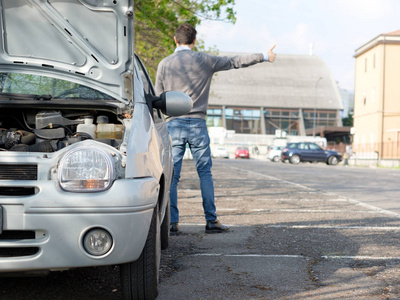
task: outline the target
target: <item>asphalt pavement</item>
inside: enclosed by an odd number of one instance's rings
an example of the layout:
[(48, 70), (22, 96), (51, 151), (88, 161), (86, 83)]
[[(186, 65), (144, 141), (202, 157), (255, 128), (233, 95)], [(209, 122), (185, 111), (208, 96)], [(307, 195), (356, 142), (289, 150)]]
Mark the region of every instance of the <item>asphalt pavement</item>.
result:
[[(328, 167), (322, 164), (293, 165), (253, 160), (233, 160), (215, 159), (213, 169), (217, 211), (220, 220), (231, 227), (231, 232), (223, 234), (206, 234), (198, 177), (192, 161), (184, 161), (179, 188), (180, 234), (171, 236), (169, 248), (162, 251), (159, 293), (158, 300), (226, 299), (400, 299), (400, 251), (399, 244), (400, 224), (399, 205), (391, 195), (398, 195), (399, 189), (395, 184), (396, 178), (385, 171), (366, 171), (347, 169), (342, 166)], [(52, 273), (46, 277), (18, 278), (0, 278), (0, 300), (83, 299), (100, 299), (109, 300), (122, 298), (118, 267), (104, 267), (79, 269)], [(324, 184), (324, 178), (335, 178), (335, 184)], [(345, 185), (345, 176), (356, 180), (349, 185)], [(379, 199), (384, 200), (384, 206), (374, 206)], [(319, 180), (310, 180), (311, 174)]]
[(189, 160), (184, 162), (179, 191), (180, 224), (181, 232), (170, 239), (170, 247), (162, 253), (162, 260), (159, 299), (400, 299), (400, 253), (399, 244), (400, 222), (399, 214), (388, 211), (330, 192), (244, 169), (225, 160), (214, 160), (213, 173), (215, 185), (217, 212), (221, 221), (231, 227), (231, 232), (222, 234), (204, 234), (205, 225), (198, 179), (193, 163)]

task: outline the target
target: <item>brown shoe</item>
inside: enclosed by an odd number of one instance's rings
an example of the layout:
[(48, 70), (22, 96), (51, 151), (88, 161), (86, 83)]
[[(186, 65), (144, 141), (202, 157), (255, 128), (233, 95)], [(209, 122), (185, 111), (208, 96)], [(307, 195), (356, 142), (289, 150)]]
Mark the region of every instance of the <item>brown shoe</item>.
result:
[(222, 233), (227, 232), (229, 231), (229, 227), (221, 224), (218, 220), (213, 220), (215, 221), (207, 221), (205, 229), (206, 234), (207, 233)]

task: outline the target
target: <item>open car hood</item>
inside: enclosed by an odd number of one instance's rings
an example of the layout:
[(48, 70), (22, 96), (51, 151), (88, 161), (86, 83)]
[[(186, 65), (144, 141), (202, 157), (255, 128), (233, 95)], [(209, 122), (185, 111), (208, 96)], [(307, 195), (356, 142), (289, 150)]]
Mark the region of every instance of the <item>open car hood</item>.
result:
[(1, 31), (0, 38), (0, 72), (8, 72), (25, 73), (48, 76), (78, 83), (100, 91), (126, 104), (132, 103), (134, 58), (133, 35), (133, 0), (0, 0), (1, 9), (0, 20)]

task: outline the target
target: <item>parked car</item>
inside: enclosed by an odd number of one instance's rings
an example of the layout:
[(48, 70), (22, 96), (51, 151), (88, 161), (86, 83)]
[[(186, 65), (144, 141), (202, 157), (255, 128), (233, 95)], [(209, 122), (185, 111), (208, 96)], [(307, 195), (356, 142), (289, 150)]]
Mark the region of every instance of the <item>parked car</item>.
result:
[(235, 159), (238, 158), (245, 158), (249, 159), (250, 158), (249, 149), (248, 147), (238, 147), (235, 152)]
[(281, 155), (283, 148), (283, 146), (270, 146), (268, 147), (267, 158), (270, 160), (274, 162), (277, 162), (281, 160)]
[(229, 151), (224, 147), (216, 147), (212, 152), (212, 156), (215, 158), (224, 158), (229, 159)]
[(72, 268), (111, 265), (120, 265), (122, 289), (125, 299), (136, 299), (138, 294), (147, 299), (155, 299), (157, 291), (161, 249), (168, 246), (170, 212), (169, 207), (169, 189), (172, 179), (173, 167), (171, 142), (163, 114), (175, 116), (187, 113), (192, 107), (192, 100), (185, 94), (171, 91), (156, 97), (149, 77), (140, 59), (133, 53), (133, 1), (20, 1), (0, 0), (2, 11), (0, 15), (0, 41), (2, 46), (0, 50), (0, 271), (4, 276), (12, 273), (45, 274), (51, 271), (64, 271)]
[(342, 156), (336, 151), (322, 149), (321, 147), (314, 143), (308, 142), (300, 142), (298, 143), (290, 143), (283, 149), (281, 157), (281, 161), (288, 161), (293, 164), (297, 164), (301, 162), (324, 162), (330, 165), (336, 165), (342, 160)]

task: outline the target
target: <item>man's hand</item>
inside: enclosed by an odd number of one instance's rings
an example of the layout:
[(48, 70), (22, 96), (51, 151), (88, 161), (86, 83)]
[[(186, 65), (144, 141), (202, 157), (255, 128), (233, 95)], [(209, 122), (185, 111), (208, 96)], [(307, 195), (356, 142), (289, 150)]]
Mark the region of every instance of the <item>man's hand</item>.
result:
[(275, 49), (276, 44), (275, 44), (267, 51), (268, 57), (268, 61), (272, 63), (272, 61), (273, 63), (276, 57), (276, 53), (273, 52), (274, 47)]

